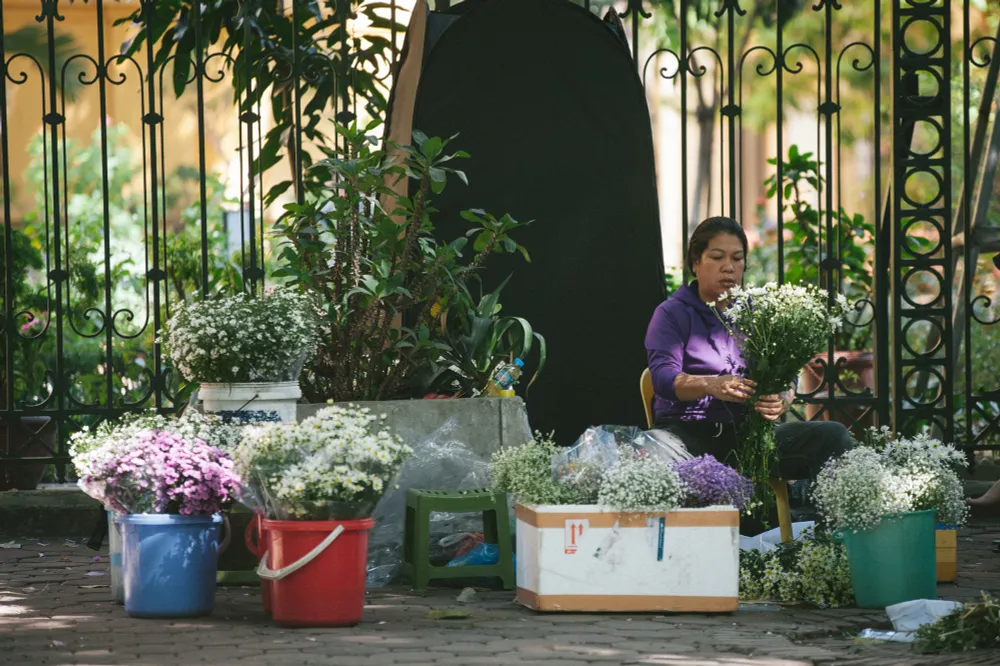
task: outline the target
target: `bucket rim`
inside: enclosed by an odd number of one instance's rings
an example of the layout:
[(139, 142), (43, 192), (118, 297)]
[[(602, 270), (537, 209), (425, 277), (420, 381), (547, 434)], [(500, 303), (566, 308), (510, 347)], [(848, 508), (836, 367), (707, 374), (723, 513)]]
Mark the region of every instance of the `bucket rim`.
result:
[(229, 392), (233, 390), (269, 390), (297, 389), (302, 390), (298, 380), (293, 381), (259, 382), (203, 382), (199, 383), (199, 395), (203, 392)]
[(267, 530), (291, 532), (297, 531), (302, 532), (330, 532), (338, 526), (342, 525), (345, 531), (358, 531), (371, 529), (374, 525), (374, 518), (368, 517), (354, 520), (271, 520), (266, 518), (262, 518), (262, 530)]
[(886, 514), (882, 515), (882, 519), (890, 520), (901, 519), (909, 517), (913, 517), (924, 516), (928, 514), (935, 515), (937, 510), (933, 509), (926, 509), (924, 510)]
[(191, 515), (191, 516), (175, 514), (122, 514), (117, 521), (129, 524), (152, 525), (203, 525), (220, 524), (224, 521), (222, 515), (219, 513), (208, 515)]

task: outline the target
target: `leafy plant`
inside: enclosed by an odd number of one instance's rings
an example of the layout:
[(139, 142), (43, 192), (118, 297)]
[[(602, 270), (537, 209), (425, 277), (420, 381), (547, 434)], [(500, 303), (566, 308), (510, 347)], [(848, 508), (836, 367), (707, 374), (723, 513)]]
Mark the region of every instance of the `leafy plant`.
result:
[(1000, 647), (1000, 601), (984, 591), (982, 601), (968, 603), (932, 623), (919, 627), (916, 632), (917, 648), (924, 652), (962, 652)]
[[(0, 233), (0, 256), (5, 262), (10, 261), (10, 273), (12, 277), (12, 298), (10, 303), (6, 302), (7, 287), (6, 280), (7, 271), (0, 269), (0, 312), (6, 317), (9, 309), (14, 323), (0, 338), (0, 405), (5, 403), (8, 385), (14, 386), (14, 378), (6, 376), (7, 359), (6, 355), (7, 343), (7, 335), (11, 337), (10, 342), (14, 359), (23, 358), (32, 352), (29, 340), (40, 332), (41, 319), (31, 319), (20, 313), (24, 311), (40, 313), (45, 306), (44, 296), (38, 293), (26, 278), (33, 271), (40, 271), (44, 265), (43, 258), (40, 251), (34, 246), (30, 237), (22, 231), (15, 228), (11, 230), (11, 245), (8, 252), (5, 233)], [(15, 359), (15, 373), (17, 373), (17, 363)]]
[[(228, 0), (162, 0), (140, 7), (114, 25), (130, 24), (137, 30), (121, 48), (125, 55), (134, 56), (151, 41), (154, 54), (154, 72), (170, 64), (173, 76), (165, 76), (179, 98), (199, 75), (193, 71), (198, 55), (198, 40), (200, 35), (205, 57), (213, 57), (213, 68), (220, 64), (229, 68), (234, 100), (241, 114), (260, 114), (257, 104), (269, 104), (273, 123), (267, 131), (250, 169), (260, 175), (287, 157), (294, 175), (301, 159), (303, 176), (308, 176), (313, 154), (303, 146), (329, 146), (336, 138), (321, 121), (361, 107), (373, 120), (383, 118), (387, 104), (389, 79), (386, 70), (392, 58), (393, 46), (389, 34), (404, 34), (406, 27), (384, 10), (389, 6), (382, 2), (338, 2), (334, 0), (296, 0), (292, 3), (245, 0), (237, 4)], [(294, 185), (291, 179), (276, 183), (265, 195), (266, 206)]]
[[(478, 209), (461, 214), (472, 226), (464, 236), (444, 244), (434, 236), (432, 195), (443, 191), (450, 174), (464, 181), (466, 174), (449, 166), (453, 160), (468, 157), (463, 153), (447, 154), (448, 141), (414, 132), (415, 145), (401, 148), (402, 158), (397, 159), (374, 147), (379, 142), (355, 126), (336, 128), (346, 148), (327, 149), (327, 158), (315, 166), (315, 181), (328, 184), (312, 187), (303, 204), (288, 204), (274, 228), (281, 240), (280, 256), (284, 264), (274, 275), (307, 292), (324, 308), (321, 340), (316, 358), (306, 369), (301, 380), (305, 394), (313, 401), (381, 400), (413, 392), (420, 369), (451, 349), (435, 327), (435, 308), (454, 302), (466, 293), (464, 283), (479, 271), (493, 253), (527, 252), (508, 235), (523, 224), (506, 215), (499, 218)], [(397, 193), (390, 187), (405, 178), (414, 181), (411, 197)], [(463, 254), (471, 240), (472, 256), (466, 260)]]
[[(70, 398), (84, 405), (117, 406), (142, 399), (152, 390), (151, 359), (154, 335), (146, 282), (152, 260), (149, 239), (144, 235), (142, 195), (137, 193), (137, 183), (141, 183), (141, 163), (131, 145), (129, 130), (123, 125), (108, 125), (106, 149), (99, 130), (87, 141), (66, 139), (65, 187), (60, 205), (66, 230), (59, 249), (68, 278), (63, 287), (62, 375)], [(14, 378), (6, 378), (17, 405), (42, 403), (54, 390), (57, 354), (55, 289), (43, 270), (54, 258), (51, 211), (44, 141), (40, 133), (29, 144), (30, 163), (25, 174), (35, 193), (35, 207), (14, 227), (11, 256), (15, 287), (10, 309), (14, 316)], [(162, 238), (160, 267), (165, 270), (166, 300), (173, 303), (202, 290), (200, 194), (184, 187), (191, 181), (191, 172), (180, 170), (168, 177), (166, 218), (169, 232)], [(225, 235), (221, 228), (224, 185), (215, 176), (206, 174), (208, 225), (208, 293), (239, 290), (242, 283), (237, 269), (227, 257)], [(113, 324), (115, 332), (109, 350), (101, 327)], [(107, 192), (115, 194), (105, 202), (102, 170), (107, 163)], [(110, 293), (112, 314), (106, 313), (105, 290)], [(174, 375), (168, 375), (172, 393), (180, 379)], [(110, 270), (104, 265), (107, 250)], [(108, 375), (111, 379), (111, 396), (108, 392)]]
[(484, 295), (476, 303), (466, 284), (459, 282), (454, 302), (450, 307), (439, 312), (441, 338), (444, 344), (438, 356), (430, 360), (420, 379), (420, 391), (453, 395), (457, 397), (470, 396), (487, 384), (499, 362), (512, 362), (516, 357), (526, 361), (533, 348), (533, 341), (538, 341), (538, 367), (527, 384), (529, 389), (543, 368), (546, 360), (546, 346), (544, 337), (533, 330), (529, 322), (521, 317), (501, 316), (500, 292), (507, 283), (509, 277), (494, 292)]
[[(781, 214), (790, 213), (783, 224), (787, 237), (785, 245), (785, 281), (793, 283), (810, 283), (844, 295), (853, 309), (845, 318), (844, 325), (834, 336), (835, 349), (843, 351), (870, 349), (871, 329), (869, 325), (873, 285), (874, 225), (859, 214), (851, 215), (842, 209), (832, 214), (832, 224), (836, 237), (832, 240), (826, 235), (826, 211), (813, 207), (809, 194), (820, 191), (826, 184), (820, 173), (821, 165), (810, 152), (802, 153), (794, 143), (789, 148), (787, 159), (783, 160), (782, 183), (783, 202)], [(835, 258), (834, 283), (829, 284), (827, 272), (820, 270), (824, 263), (823, 251)], [(776, 198), (779, 185), (776, 173), (764, 181), (767, 198)], [(771, 158), (767, 163), (777, 166), (777, 158)]]
[(554, 480), (551, 471), (551, 458), (560, 451), (551, 438), (536, 432), (535, 439), (521, 446), (504, 448), (494, 454), (490, 466), (490, 473), (494, 488), (507, 493), (517, 502), (525, 504), (568, 504), (581, 503), (584, 499), (580, 491), (572, 484), (564, 484)]
[(786, 544), (780, 544), (773, 550), (766, 552), (751, 550), (740, 550), (740, 598), (747, 601), (764, 600), (811, 603), (821, 607), (839, 607), (853, 605), (854, 595), (845, 545), (834, 540), (828, 532), (809, 532)]
[(665, 269), (664, 281), (666, 296), (669, 297), (680, 288), (684, 284), (683, 269), (672, 266)]

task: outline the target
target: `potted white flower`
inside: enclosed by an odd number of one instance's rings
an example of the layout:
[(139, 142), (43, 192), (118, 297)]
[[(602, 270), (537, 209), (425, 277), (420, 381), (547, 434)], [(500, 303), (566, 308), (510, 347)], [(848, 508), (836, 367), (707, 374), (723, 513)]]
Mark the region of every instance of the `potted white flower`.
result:
[(364, 604), (368, 532), (373, 525), (372, 512), (412, 450), (380, 424), (382, 420), (365, 408), (329, 406), (297, 424), (276, 424), (250, 427), (234, 454), (235, 466), (245, 484), (244, 496), (263, 517), (261, 524), (263, 556), (259, 566), (265, 606), (277, 624), (285, 626), (348, 626), (360, 622)]
[(871, 448), (859, 447), (827, 463), (818, 475), (813, 487), (813, 498), (827, 524), (846, 545), (857, 605), (864, 608), (880, 608), (904, 601), (936, 597), (935, 532), (935, 498), (941, 489), (941, 477), (930, 467), (920, 464), (899, 465)]
[(915, 508), (934, 509), (936, 513), (936, 566), (938, 582), (953, 582), (957, 574), (957, 529), (967, 522), (969, 510), (964, 498), (964, 489), (957, 470), (967, 464), (965, 454), (952, 445), (932, 437), (927, 427), (913, 437), (895, 436), (887, 426), (867, 429), (864, 439), (866, 445), (880, 452), (883, 459), (917, 482), (921, 490), (915, 500)]
[(524, 446), (503, 449), (495, 455), (490, 468), (494, 487), (515, 498), (517, 525), (517, 600), (535, 610), (726, 612), (738, 608), (738, 532), (739, 514), (751, 497), (752, 483), (709, 455), (678, 462), (659, 455), (655, 445), (624, 443), (620, 450), (613, 445), (602, 450), (561, 452), (550, 439), (540, 436)]
[(199, 396), (205, 411), (224, 414), (243, 411), (274, 412), (285, 423), (296, 419), (296, 404), (302, 395), (298, 380), (304, 364), (315, 351), (318, 338), (318, 323), (312, 302), (308, 296), (285, 289), (278, 289), (258, 296), (243, 294), (216, 299), (191, 301), (180, 305), (162, 330), (161, 341), (169, 359), (186, 380), (199, 382)]

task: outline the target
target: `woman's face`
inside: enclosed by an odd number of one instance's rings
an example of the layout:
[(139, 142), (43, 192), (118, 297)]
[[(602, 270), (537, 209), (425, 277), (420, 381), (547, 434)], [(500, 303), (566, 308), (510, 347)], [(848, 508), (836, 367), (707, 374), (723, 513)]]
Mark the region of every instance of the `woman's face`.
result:
[(701, 296), (707, 300), (715, 301), (725, 292), (742, 282), (745, 265), (745, 254), (743, 246), (739, 238), (727, 233), (720, 233), (712, 238), (693, 269), (698, 282)]

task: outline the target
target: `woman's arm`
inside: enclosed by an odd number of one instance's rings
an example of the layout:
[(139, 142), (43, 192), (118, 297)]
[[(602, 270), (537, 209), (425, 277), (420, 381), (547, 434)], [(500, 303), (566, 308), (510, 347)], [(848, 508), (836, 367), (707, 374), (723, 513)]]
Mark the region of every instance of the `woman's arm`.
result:
[(682, 374), (684, 350), (688, 334), (680, 329), (677, 322), (670, 315), (665, 307), (661, 306), (655, 310), (648, 327), (645, 342), (647, 353), (647, 364), (650, 371), (655, 395), (672, 401), (681, 400), (675, 390), (675, 379)]
[(748, 379), (732, 375), (712, 376), (694, 376), (681, 373), (675, 377), (674, 385), (677, 399), (681, 401), (697, 401), (707, 396), (711, 396), (723, 401), (734, 402), (745, 402), (752, 396), (755, 383)]
[(654, 313), (648, 328), (645, 342), (647, 350), (648, 364), (651, 374), (655, 393), (662, 398), (683, 402), (693, 402), (708, 396), (731, 402), (744, 402), (752, 396), (755, 385), (751, 380), (731, 375), (717, 376), (695, 376), (686, 374), (683, 370), (684, 349), (689, 334), (681, 330), (677, 323), (664, 308), (658, 308)]

